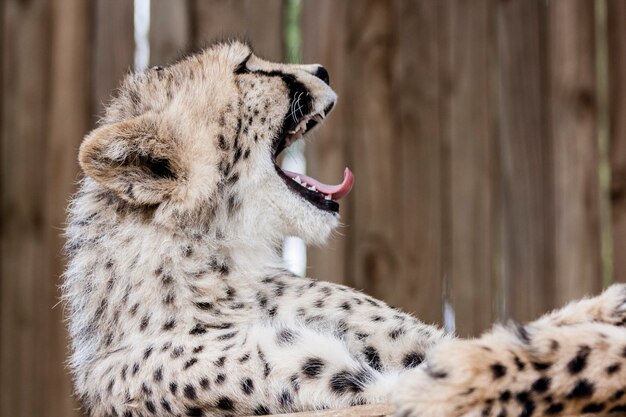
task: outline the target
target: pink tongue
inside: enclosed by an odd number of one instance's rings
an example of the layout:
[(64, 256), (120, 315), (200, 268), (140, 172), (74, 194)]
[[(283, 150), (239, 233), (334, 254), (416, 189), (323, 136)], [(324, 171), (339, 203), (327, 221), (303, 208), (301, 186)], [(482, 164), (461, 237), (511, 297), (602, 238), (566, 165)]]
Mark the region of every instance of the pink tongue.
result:
[(337, 200), (349, 194), (354, 184), (354, 177), (350, 169), (346, 167), (344, 171), (343, 183), (336, 185), (327, 185), (305, 175), (283, 170), (286, 175), (293, 179), (300, 177), (301, 181), (307, 184), (308, 187), (313, 186), (317, 189), (317, 191), (326, 195), (330, 195), (333, 200)]

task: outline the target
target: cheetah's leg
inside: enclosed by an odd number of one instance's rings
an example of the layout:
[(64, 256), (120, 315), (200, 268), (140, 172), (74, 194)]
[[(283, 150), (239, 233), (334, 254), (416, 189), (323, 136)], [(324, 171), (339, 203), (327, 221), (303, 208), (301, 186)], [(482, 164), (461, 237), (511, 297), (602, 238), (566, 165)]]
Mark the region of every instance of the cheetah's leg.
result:
[(497, 327), (477, 340), (455, 340), (443, 342), (430, 351), (424, 364), (402, 378), (395, 398), (400, 416), (490, 416), (571, 415), (585, 413), (626, 411), (626, 329), (615, 325), (622, 323), (624, 286), (613, 286), (598, 297), (571, 304), (525, 326)]

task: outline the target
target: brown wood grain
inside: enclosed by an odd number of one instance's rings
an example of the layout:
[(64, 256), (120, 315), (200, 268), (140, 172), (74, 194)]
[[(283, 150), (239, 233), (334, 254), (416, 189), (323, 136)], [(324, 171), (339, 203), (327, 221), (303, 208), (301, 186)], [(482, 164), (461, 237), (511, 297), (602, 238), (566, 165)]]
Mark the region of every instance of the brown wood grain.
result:
[(607, 0), (608, 32), (609, 88), (610, 124), (609, 154), (611, 170), (611, 184), (610, 189), (612, 222), (613, 250), (613, 267), (615, 280), (626, 283), (626, 2), (619, 0)]
[(267, 59), (282, 62), (285, 58), (283, 36), (283, 20), (284, 0), (196, 0), (193, 4), (192, 20), (194, 46), (198, 47), (217, 40), (240, 38), (248, 39), (258, 55)]
[(64, 365), (67, 345), (57, 289), (63, 265), (61, 251), (65, 206), (74, 186), (77, 167), (75, 161), (76, 149), (89, 124), (89, 4), (81, 1), (53, 2), (37, 1), (27, 2), (3, 1), (3, 62), (12, 64), (3, 66), (2, 77), (2, 223), (0, 239), (2, 288), (1, 295), (2, 320), (0, 324), (1, 340), (0, 414), (15, 416), (46, 415), (78, 416), (77, 406), (71, 396), (70, 378)]
[(502, 257), (503, 281), (506, 300), (505, 311), (506, 315), (525, 321), (537, 316), (553, 306), (554, 290), (554, 249), (553, 245), (554, 227), (552, 192), (553, 177), (552, 148), (548, 132), (547, 77), (546, 72), (547, 64), (546, 3), (538, 0), (514, 0), (497, 3), (497, 52), (500, 68), (498, 80), (499, 86), (499, 149), (502, 225)]
[(150, 43), (150, 65), (165, 65), (171, 63), (182, 55), (190, 48), (192, 42), (191, 9), (190, 1), (151, 0), (150, 23), (149, 39)]
[[(366, 273), (373, 287), (378, 289), (377, 294), (387, 301), (413, 313), (426, 322), (441, 324), (446, 243), (444, 230), (447, 212), (442, 186), (444, 175), (442, 111), (443, 97), (441, 71), (444, 65), (445, 17), (443, 3), (419, 0), (394, 2), (389, 27), (393, 29), (393, 35), (387, 39), (369, 39), (370, 44), (387, 47), (391, 64), (388, 74), (382, 73), (380, 77), (388, 77), (390, 93), (379, 93), (378, 104), (388, 112), (391, 130), (385, 136), (370, 134), (367, 141), (384, 141), (387, 147), (376, 151), (365, 164), (380, 165), (379, 160), (384, 158), (389, 177), (387, 182), (370, 188), (370, 198), (386, 210), (380, 213), (364, 213), (362, 220), (364, 224), (380, 222), (380, 228), (389, 233), (383, 254), (394, 269), (390, 271), (379, 269), (376, 276), (368, 272), (367, 263), (363, 263), (364, 268), (357, 272)], [(379, 123), (371, 116), (362, 129), (367, 132)], [(375, 259), (376, 246), (372, 245), (367, 255)], [(365, 78), (359, 81), (368, 86), (369, 80)], [(356, 201), (355, 206), (372, 203)], [(359, 64), (368, 66), (367, 61)]]
[(133, 69), (135, 44), (134, 39), (133, 8), (133, 2), (126, 0), (95, 0), (93, 8), (93, 40), (92, 55), (93, 67), (92, 84), (94, 89), (92, 97), (92, 112), (95, 120), (102, 115), (104, 107), (109, 101), (115, 89), (119, 87), (121, 81), (126, 74)]
[(550, 133), (553, 145), (554, 166), (555, 252), (555, 303), (559, 305), (582, 296), (599, 292), (602, 282), (600, 248), (599, 197), (599, 161), (596, 95), (596, 61), (594, 31), (594, 3), (584, 0), (550, 2), (548, 19), (549, 33), (549, 81)]
[[(346, 118), (351, 110), (344, 97), (348, 83), (350, 67), (346, 59), (345, 51), (347, 39), (343, 24), (346, 20), (349, 7), (348, 0), (308, 0), (303, 2), (302, 21), (303, 58), (305, 63), (320, 63), (329, 71), (331, 86), (338, 95), (338, 101), (333, 112), (318, 131), (312, 133), (306, 144), (307, 168), (308, 174), (326, 183), (337, 183), (345, 167), (350, 165), (350, 156), (347, 151), (349, 129), (346, 123)], [(318, 248), (309, 246), (307, 254), (309, 268), (306, 275), (319, 279), (346, 284), (348, 272), (346, 263), (347, 237), (353, 230), (350, 216), (352, 200), (350, 196), (340, 202), (340, 211), (342, 225), (332, 237), (327, 244)], [(355, 186), (357, 190), (368, 185), (357, 178)]]
[(392, 415), (395, 410), (394, 406), (390, 404), (371, 404), (367, 405), (357, 406), (341, 409), (325, 410), (305, 412), (295, 413), (279, 414), (276, 416), (287, 417), (380, 417)]
[(449, 27), (446, 45), (448, 59), (443, 72), (445, 93), (443, 120), (445, 135), (447, 180), (443, 185), (449, 217), (446, 221), (448, 238), (447, 260), (450, 285), (450, 300), (455, 312), (457, 333), (462, 336), (475, 336), (490, 327), (497, 317), (497, 299), (502, 296), (499, 287), (496, 267), (498, 235), (497, 184), (496, 112), (495, 57), (495, 27), (494, 0), (479, 0), (471, 2), (449, 2), (445, 10)]

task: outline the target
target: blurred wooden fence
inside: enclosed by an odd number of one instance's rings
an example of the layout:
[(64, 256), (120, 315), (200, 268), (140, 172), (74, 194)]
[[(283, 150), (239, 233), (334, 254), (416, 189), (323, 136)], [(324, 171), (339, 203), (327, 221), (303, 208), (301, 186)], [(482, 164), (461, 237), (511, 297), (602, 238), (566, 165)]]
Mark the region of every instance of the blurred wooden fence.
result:
[[(323, 180), (336, 181), (346, 163), (354, 169), (358, 183), (341, 209), (345, 226), (327, 248), (309, 250), (310, 276), (341, 282), (363, 289), (430, 322), (441, 323), (444, 300), (454, 309), (459, 335), (475, 335), (500, 318), (528, 319), (570, 299), (597, 290), (613, 276), (626, 281), (626, 2), (621, 0), (483, 0), (463, 1), (407, 0), (303, 0), (301, 26), (304, 61), (324, 63), (340, 98), (338, 108), (308, 147), (309, 172)], [(56, 290), (64, 263), (60, 253), (64, 209), (77, 177), (76, 150), (83, 136), (92, 126), (114, 86), (132, 65), (134, 46), (131, 0), (4, 0), (0, 5), (0, 156), (1, 160), (0, 299), (0, 416), (69, 416), (78, 414), (63, 364), (67, 347)], [(181, 53), (216, 37), (246, 34), (259, 54), (276, 61), (285, 59), (283, 20), (286, 0), (152, 0), (150, 42), (152, 63), (165, 64)]]

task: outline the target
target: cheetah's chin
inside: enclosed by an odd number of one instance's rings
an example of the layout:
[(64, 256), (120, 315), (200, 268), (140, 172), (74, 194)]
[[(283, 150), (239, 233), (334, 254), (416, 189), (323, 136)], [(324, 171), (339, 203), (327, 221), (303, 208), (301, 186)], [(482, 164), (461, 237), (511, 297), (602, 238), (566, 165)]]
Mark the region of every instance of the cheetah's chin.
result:
[(303, 117), (295, 127), (284, 132), (276, 143), (273, 157), (276, 170), (278, 174), (285, 182), (290, 189), (298, 194), (315, 206), (320, 209), (328, 211), (337, 212), (339, 208), (338, 200), (349, 194), (353, 187), (354, 183), (354, 175), (347, 166), (344, 170), (343, 180), (340, 184), (334, 185), (325, 184), (311, 177), (298, 173), (285, 170), (279, 167), (275, 160), (282, 151), (301, 138), (325, 119), (325, 115), (333, 108), (331, 104), (323, 113), (319, 113)]

